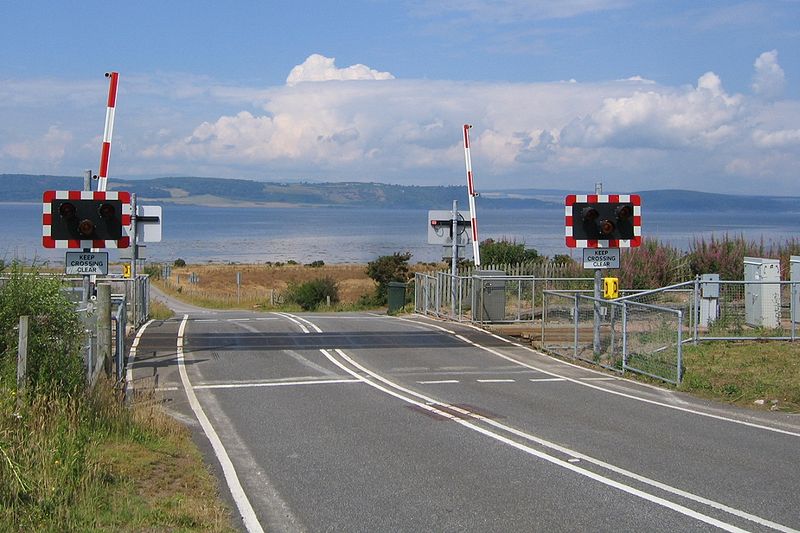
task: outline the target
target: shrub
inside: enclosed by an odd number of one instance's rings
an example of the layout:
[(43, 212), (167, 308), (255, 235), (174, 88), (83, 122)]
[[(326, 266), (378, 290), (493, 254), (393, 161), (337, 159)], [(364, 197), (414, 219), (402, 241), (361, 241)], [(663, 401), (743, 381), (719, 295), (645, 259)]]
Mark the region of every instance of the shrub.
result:
[(318, 268), (323, 266), (325, 265), (324, 261), (320, 260), (316, 260), (312, 262), (306, 265), (306, 266), (314, 268)]
[(480, 248), (481, 262), (485, 265), (496, 265), (526, 263), (539, 261), (543, 259), (535, 249), (526, 249), (524, 243), (518, 243), (504, 239), (497, 241), (491, 239), (487, 239), (480, 243)]
[(666, 286), (683, 281), (682, 254), (678, 249), (655, 240), (648, 239), (643, 242), (642, 246), (626, 250), (621, 255), (620, 268), (617, 274), (620, 279), (620, 286), (627, 289), (651, 289)]
[(27, 371), (29, 385), (59, 392), (72, 392), (84, 385), (84, 369), (81, 354), (82, 327), (74, 305), (64, 296), (59, 279), (41, 276), (36, 272), (24, 272), (19, 265), (13, 265), (10, 278), (0, 289), (0, 359), (3, 379), (13, 382), (15, 378), (17, 352), (19, 336), (18, 331), (19, 317), (25, 315), (30, 316), (28, 344)]
[(187, 266), (185, 260), (179, 258), (174, 261), (173, 266), (178, 268)]
[(332, 304), (339, 302), (338, 285), (334, 279), (329, 277), (315, 279), (307, 282), (291, 284), (288, 288), (285, 298), (287, 302), (297, 304), (304, 310), (308, 311), (316, 309), (319, 305), (327, 301), (329, 296)]
[(396, 252), (392, 255), (382, 256), (374, 261), (368, 263), (366, 274), (377, 283), (375, 300), (382, 305), (386, 303), (388, 291), (388, 283), (394, 281), (407, 282), (410, 277), (410, 271), (408, 263), (412, 255), (410, 252), (400, 253)]

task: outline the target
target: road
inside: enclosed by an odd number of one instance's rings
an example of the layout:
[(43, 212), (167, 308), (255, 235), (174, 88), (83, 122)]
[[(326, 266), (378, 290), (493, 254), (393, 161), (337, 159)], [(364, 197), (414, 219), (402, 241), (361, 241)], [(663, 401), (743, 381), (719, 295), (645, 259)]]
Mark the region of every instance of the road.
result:
[(312, 314), (219, 312), (184, 307), (175, 319), (149, 323), (139, 336), (132, 354), (134, 380), (146, 380), (155, 373), (168, 409), (195, 429), (209, 461), (216, 467), (245, 531), (700, 531), (708, 530), (787, 531), (800, 529), (800, 418), (791, 415), (745, 411), (622, 379), (547, 357), (526, 347), (465, 325), (437, 322), (419, 316), (395, 317), (369, 313)]

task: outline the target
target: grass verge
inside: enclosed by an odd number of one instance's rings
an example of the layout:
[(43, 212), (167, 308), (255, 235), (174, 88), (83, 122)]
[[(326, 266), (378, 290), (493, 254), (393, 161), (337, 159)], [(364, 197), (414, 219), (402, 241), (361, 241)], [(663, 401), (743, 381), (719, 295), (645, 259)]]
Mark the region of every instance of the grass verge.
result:
[(17, 412), (12, 390), (0, 389), (0, 518), (0, 531), (232, 531), (229, 511), (219, 499), (214, 477), (208, 470), (192, 441), (189, 431), (166, 415), (152, 398), (127, 408), (109, 383), (100, 382), (92, 392), (69, 396), (38, 394), (28, 399)]
[(800, 343), (780, 341), (769, 341), (755, 342), (745, 341), (741, 342), (710, 342), (684, 348), (683, 354), (686, 371), (680, 389), (705, 397), (745, 406), (800, 413)]

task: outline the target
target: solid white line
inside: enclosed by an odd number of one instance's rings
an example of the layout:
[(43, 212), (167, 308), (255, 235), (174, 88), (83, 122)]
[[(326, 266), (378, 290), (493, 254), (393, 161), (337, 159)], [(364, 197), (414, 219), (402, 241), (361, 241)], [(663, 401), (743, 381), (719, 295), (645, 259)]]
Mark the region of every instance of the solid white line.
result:
[(219, 320), (217, 319), (196, 319), (195, 322), (219, 322)]
[(475, 380), (479, 383), (514, 383), (517, 382), (513, 379), (477, 379)]
[(460, 381), (458, 380), (430, 380), (428, 381), (417, 381), (418, 384), (451, 384), (460, 383)]
[(185, 329), (189, 315), (185, 314), (179, 328), (177, 342), (177, 358), (179, 371), (188, 401), (199, 422), (211, 444), (223, 470), (223, 473), (247, 531), (253, 533), (264, 533), (249, 500), (242, 487), (232, 462), (220, 439), (206, 415), (196, 396), (186, 370), (184, 362), (184, 354), (183, 349)]
[[(444, 403), (403, 387), (366, 368), (355, 361), (340, 349), (335, 349), (336, 353), (354, 367), (374, 378), (400, 391), (424, 401), (419, 402), (392, 390), (386, 388), (358, 374), (333, 357), (327, 350), (321, 349), (321, 353), (343, 370), (369, 385), (397, 398), (454, 421), (464, 426), (532, 455), (610, 486), (728, 531), (745, 531), (735, 526), (721, 521), (688, 508), (589, 471), (575, 465), (569, 459), (565, 462), (478, 426), (447, 411), (436, 409), (434, 405), (439, 405), (490, 425), (569, 456), (574, 459), (587, 461), (619, 474), (667, 492), (711, 507), (779, 531), (790, 532), (796, 531), (786, 526), (671, 486), (612, 465), (505, 425), (459, 407)], [(551, 372), (542, 371), (546, 374), (555, 375)], [(513, 362), (521, 363), (512, 359), (506, 358)], [(564, 378), (569, 381), (575, 380)]]
[[(718, 420), (796, 437), (800, 437), (800, 433), (781, 429), (696, 410), (669, 404), (602, 387), (585, 382), (585, 379), (564, 376), (515, 359), (491, 348), (485, 347), (460, 335), (454, 335), (459, 339), (482, 350), (519, 365), (554, 377), (559, 377), (570, 382), (610, 394), (649, 404)], [(489, 332), (480, 329), (481, 332), (512, 345), (526, 350), (540, 356), (547, 356), (528, 347), (508, 340)], [(429, 327), (450, 333), (448, 329), (435, 325), (421, 322)], [(592, 371), (560, 360), (552, 359), (557, 362), (585, 370)], [(419, 322), (399, 317), (393, 319), (412, 322), (419, 324)]]
[(336, 379), (334, 380), (318, 380), (298, 381), (276, 382), (248, 383), (211, 384), (207, 385), (195, 385), (193, 389), (225, 389), (242, 388), (265, 387), (297, 386), (302, 385), (340, 384), (343, 383), (359, 383), (359, 380), (349, 379)]
[(133, 379), (133, 364), (139, 344), (144, 333), (147, 328), (154, 320), (151, 319), (142, 326), (137, 333), (131, 345), (127, 362), (126, 379), (127, 387), (131, 387)]
[[(418, 401), (376, 383), (358, 374), (341, 363), (326, 350), (319, 350), (335, 364), (355, 377), (362, 380), (367, 384), (379, 390), (413, 405), (449, 419), (465, 427), (531, 455), (609, 486), (698, 520), (715, 526), (727, 531), (738, 532), (746, 531), (733, 525), (703, 514), (681, 505), (645, 492), (585, 469), (542, 452), (481, 427), (469, 421), (457, 417), (448, 411), (437, 409), (435, 404), (447, 409), (465, 412), (481, 420), (486, 419), (457, 407), (428, 398), (426, 403)], [(336, 348), (335, 352), (353, 366), (375, 378), (400, 391), (410, 393), (414, 396), (425, 398), (424, 396), (404, 388), (370, 371), (354, 361), (341, 350)]]

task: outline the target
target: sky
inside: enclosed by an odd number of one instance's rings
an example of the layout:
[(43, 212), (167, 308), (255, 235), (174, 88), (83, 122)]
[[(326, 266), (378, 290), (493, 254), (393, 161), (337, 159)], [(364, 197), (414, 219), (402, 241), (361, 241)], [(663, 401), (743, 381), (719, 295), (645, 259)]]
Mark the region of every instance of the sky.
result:
[(800, 0), (442, 0), (254, 1), (0, 1), (0, 172), (81, 176), (86, 168), (97, 172), (106, 113), (107, 71), (119, 71), (119, 87), (109, 169), (110, 184), (115, 177), (201, 176), (282, 181), (366, 181), (416, 185), (465, 185), (462, 124), (471, 123), (471, 155), (476, 189), (551, 188), (593, 193), (595, 182), (602, 182), (606, 193), (678, 188), (727, 193), (800, 195)]

